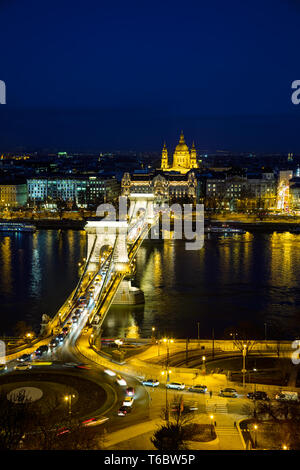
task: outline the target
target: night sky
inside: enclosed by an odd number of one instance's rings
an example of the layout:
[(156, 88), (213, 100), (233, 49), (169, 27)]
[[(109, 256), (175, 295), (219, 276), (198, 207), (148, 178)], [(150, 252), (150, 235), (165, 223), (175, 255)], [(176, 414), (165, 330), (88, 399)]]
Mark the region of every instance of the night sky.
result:
[(1, 38), (0, 79), (5, 81), (7, 89), (7, 105), (0, 105), (0, 152), (19, 149), (54, 149), (79, 151), (136, 150), (160, 151), (165, 139), (170, 148), (175, 146), (182, 128), (188, 144), (194, 139), (198, 150), (205, 151), (225, 150), (255, 152), (300, 152), (300, 105), (296, 106), (291, 103), (291, 82), (300, 78), (300, 1), (296, 0), (225, 0), (146, 1), (52, 0), (0, 0)]

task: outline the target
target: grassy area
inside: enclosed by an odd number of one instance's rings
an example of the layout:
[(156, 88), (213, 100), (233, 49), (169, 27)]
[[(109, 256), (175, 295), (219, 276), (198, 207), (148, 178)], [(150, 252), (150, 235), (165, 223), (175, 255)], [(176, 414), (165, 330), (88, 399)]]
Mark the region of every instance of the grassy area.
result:
[(49, 408), (49, 404), (52, 405), (56, 402), (61, 403), (58, 408), (58, 412), (66, 413), (66, 405), (63, 399), (66, 394), (75, 394), (74, 402), (72, 406), (72, 413), (85, 416), (99, 409), (106, 402), (106, 393), (101, 387), (93, 382), (68, 374), (51, 373), (47, 371), (47, 373), (35, 373), (27, 375), (26, 373), (17, 373), (5, 374), (0, 377), (0, 391), (6, 393), (16, 388), (25, 387), (36, 387), (42, 390), (43, 396), (40, 400), (35, 403), (45, 407), (45, 413)]
[[(283, 386), (287, 385), (293, 365), (289, 358), (274, 358), (270, 357), (248, 356), (246, 359), (246, 376), (245, 374), (246, 383), (257, 383)], [(232, 381), (242, 382), (243, 378), (241, 371), (243, 364), (242, 357), (232, 357), (234, 358), (220, 359), (207, 362), (206, 367), (207, 373), (226, 373)]]

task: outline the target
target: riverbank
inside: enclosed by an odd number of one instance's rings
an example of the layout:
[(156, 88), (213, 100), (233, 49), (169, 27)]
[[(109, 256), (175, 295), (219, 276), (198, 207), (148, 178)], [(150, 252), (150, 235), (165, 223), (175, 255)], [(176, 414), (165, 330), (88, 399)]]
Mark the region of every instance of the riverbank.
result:
[[(239, 218), (234, 215), (230, 214), (230, 216), (213, 216), (209, 217), (205, 216), (205, 226), (211, 226), (209, 225), (220, 227), (224, 224), (227, 224), (235, 228), (239, 228), (251, 232), (264, 232), (268, 233), (277, 232), (283, 232), (300, 233), (300, 217), (281, 217), (277, 219), (272, 218), (268, 218), (264, 220), (257, 220), (252, 217), (241, 217)], [(13, 222), (18, 223), (26, 223), (35, 225), (37, 229), (70, 230), (83, 230), (88, 218), (89, 220), (93, 217), (85, 218), (48, 218), (22, 218), (21, 217), (8, 219), (0, 218), (1, 223), (9, 223)], [(171, 223), (171, 229), (173, 228)]]

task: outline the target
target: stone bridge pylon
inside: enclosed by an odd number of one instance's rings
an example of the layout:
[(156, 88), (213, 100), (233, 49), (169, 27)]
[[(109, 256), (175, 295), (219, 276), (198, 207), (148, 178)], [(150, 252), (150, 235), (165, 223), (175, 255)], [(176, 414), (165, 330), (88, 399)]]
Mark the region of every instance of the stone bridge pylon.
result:
[(85, 231), (87, 232), (87, 261), (88, 259), (87, 271), (91, 271), (94, 272), (98, 270), (100, 265), (101, 254), (106, 246), (113, 248), (113, 258), (114, 266), (116, 271), (129, 271), (129, 263), (127, 245), (127, 241), (128, 223), (125, 221), (112, 221), (102, 220), (100, 221), (88, 221), (85, 227)]

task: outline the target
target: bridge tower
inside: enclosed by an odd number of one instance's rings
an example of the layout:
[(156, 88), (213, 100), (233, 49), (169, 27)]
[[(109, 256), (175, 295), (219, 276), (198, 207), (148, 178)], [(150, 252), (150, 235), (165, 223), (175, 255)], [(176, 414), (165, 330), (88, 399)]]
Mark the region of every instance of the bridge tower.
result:
[(128, 225), (126, 221), (114, 221), (102, 220), (100, 221), (88, 221), (85, 227), (85, 231), (87, 232), (87, 258), (88, 262), (87, 271), (97, 271), (99, 267), (101, 251), (104, 246), (108, 245), (113, 248), (113, 260), (116, 271), (129, 271), (129, 263), (127, 247), (127, 239)]
[(155, 195), (152, 193), (131, 193), (128, 197), (130, 201), (129, 214), (129, 221), (134, 222), (137, 218), (139, 213), (144, 212), (148, 223), (151, 224), (153, 223), (155, 217), (154, 210), (154, 205)]

